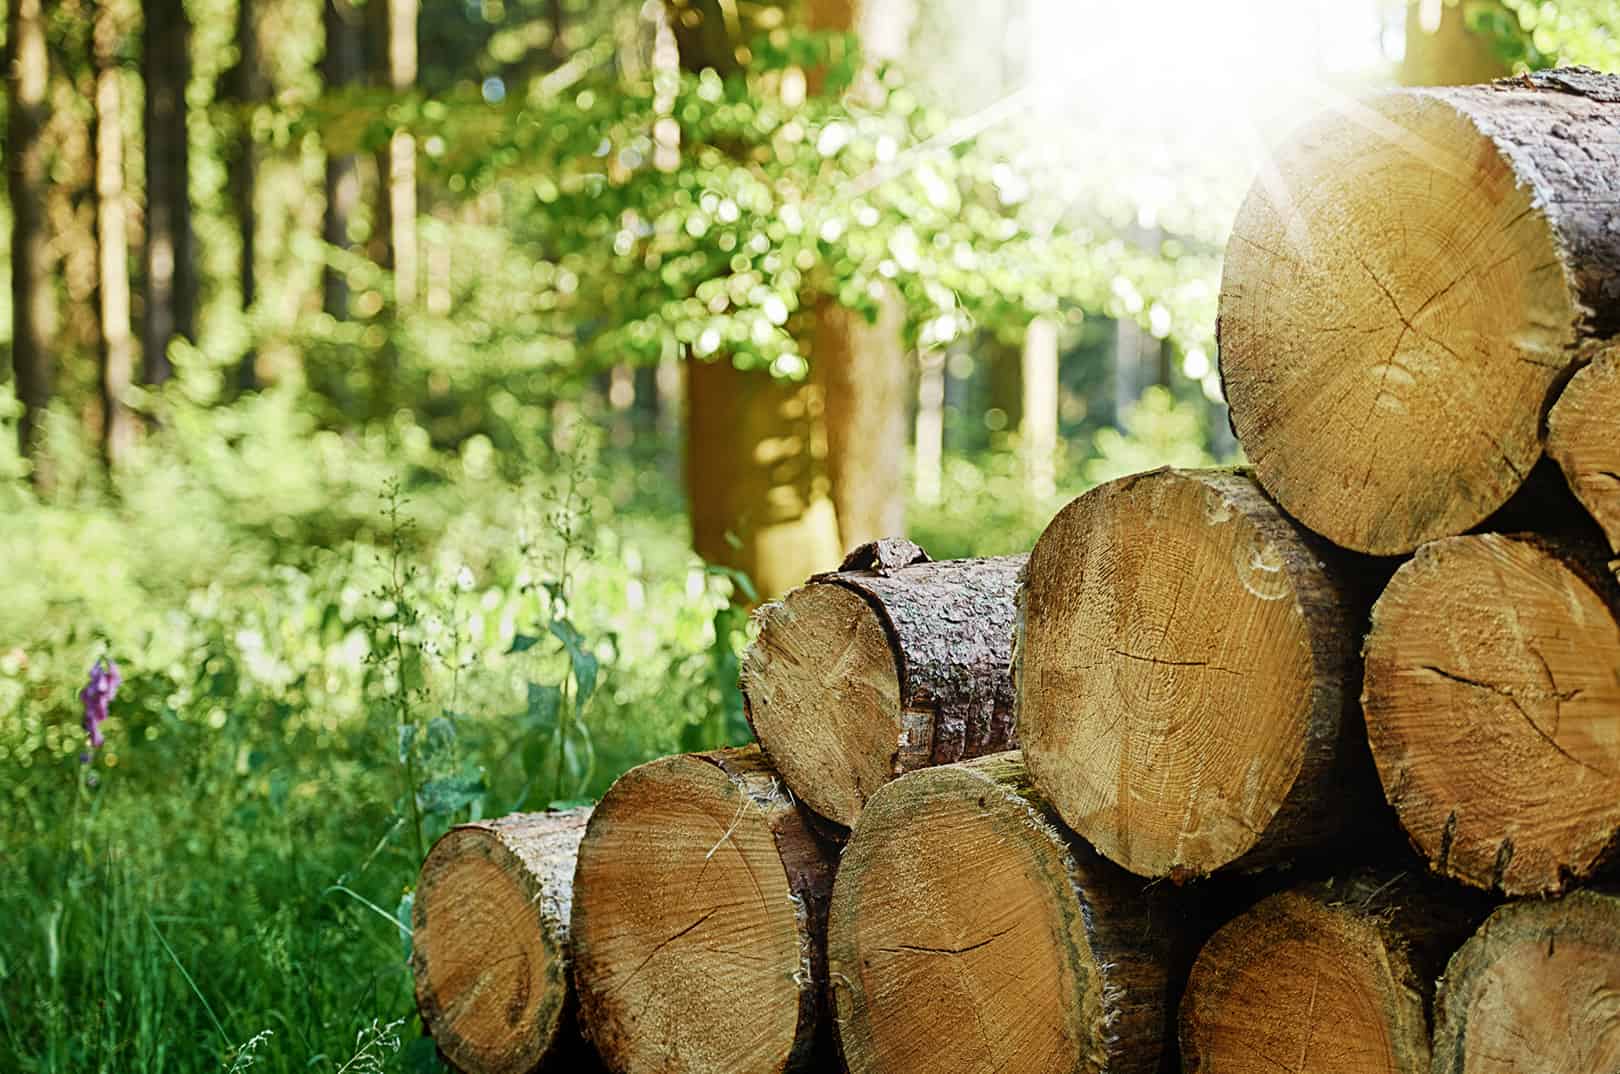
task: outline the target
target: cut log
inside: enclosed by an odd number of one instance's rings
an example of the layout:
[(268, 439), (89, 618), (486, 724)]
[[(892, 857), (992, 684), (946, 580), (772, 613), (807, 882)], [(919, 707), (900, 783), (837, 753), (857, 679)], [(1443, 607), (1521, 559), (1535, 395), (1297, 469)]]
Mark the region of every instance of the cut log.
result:
[(589, 808), (557, 813), (519, 814), (455, 827), (436, 843), (423, 864), (413, 905), (412, 963), (418, 1005), (424, 1024), (443, 1054), (465, 1074), (528, 1074), (545, 1061), (580, 1053), (570, 982), (568, 930), (576, 853), (590, 813)]
[(1517, 902), (1498, 909), (1450, 961), (1437, 992), (1433, 1071), (1469, 1074), (1609, 1074), (1620, 1069), (1620, 898), (1583, 890), (1556, 901)]
[(1612, 347), (1573, 377), (1549, 415), (1547, 451), (1562, 469), (1572, 492), (1601, 527), (1615, 556), (1620, 554), (1620, 346)]
[(841, 859), (829, 917), (828, 962), (839, 1039), (850, 1074), (972, 1071), (1146, 1074), (1164, 1069), (1174, 1054), (1172, 1020), (1179, 984), (1196, 940), (1175, 889), (1149, 886), (1110, 864), (1061, 826), (1055, 813), (1030, 785), (1017, 752), (911, 773), (878, 790), (864, 810)]
[(1620, 829), (1620, 640), (1615, 587), (1596, 563), (1584, 561), (1576, 546), (1536, 537), (1488, 534), (1445, 539), (1428, 544), (1396, 573), (1374, 609), (1367, 644), (1363, 703), (1371, 748), (1386, 793), (1413, 843), (1438, 873), (1511, 895), (1554, 892), (1600, 867)]
[(1375, 554), (1408, 553), (1427, 540), (1469, 531), (1508, 499), (1543, 453), (1542, 421), (1564, 383), (1601, 341), (1620, 333), (1620, 232), (1611, 225), (1620, 206), (1620, 78), (1566, 68), (1480, 86), (1392, 92), (1323, 116), (1287, 143), (1249, 194), (1236, 220), (1224, 267), (1218, 324), (1222, 375), (1236, 433), (1264, 486), (1292, 516), (1342, 546)]
[(572, 932), (582, 1024), (607, 1066), (619, 1073), (763, 1074), (815, 1069), (821, 1054), (825, 974), (823, 932), (836, 850), (819, 839), (756, 747), (666, 758), (640, 766), (621, 777), (597, 806), (580, 849)]
[(758, 613), (759, 635), (744, 657), (741, 679), (749, 720), (760, 743), (794, 793), (820, 815), (840, 825), (852, 826), (865, 801), (883, 784), (906, 771), (1005, 750), (1015, 745), (1010, 664), (1018, 573), (1027, 556), (934, 562), (909, 542), (889, 539), (856, 548), (837, 573), (821, 575)]
[(1448, 956), (1482, 919), (1483, 911), (1474, 899), (1451, 905), (1448, 894), (1402, 877), (1361, 877), (1303, 887), (1268, 897), (1221, 928), (1202, 949), (1192, 971), (1180, 1009), (1180, 1043), (1185, 1074), (1267, 1074), (1279, 1070), (1311, 1071), (1315, 1074), (1430, 1074), (1429, 1014), (1436, 980)]
[(1025, 570), (1016, 671), (1019, 738), (1033, 779), (1071, 827), (1112, 860), (1140, 876), (1187, 878), (1233, 864), (1256, 867), (1329, 843), (1368, 817), (1378, 800), (1356, 704), (1359, 663), (1355, 645), (1381, 568), (1321, 542), (1285, 516), (1244, 472), (1160, 470), (1101, 485), (1069, 504), (1044, 531)]

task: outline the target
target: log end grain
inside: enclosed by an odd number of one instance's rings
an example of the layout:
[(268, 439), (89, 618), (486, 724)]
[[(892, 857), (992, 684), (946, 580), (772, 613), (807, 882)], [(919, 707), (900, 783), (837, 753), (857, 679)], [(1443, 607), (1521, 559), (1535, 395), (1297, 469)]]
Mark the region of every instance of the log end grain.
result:
[(929, 1071), (935, 1074), (975, 1071), (1154, 1072), (1167, 1054), (1171, 980), (1166, 968), (1171, 931), (1137, 882), (1066, 834), (1031, 789), (1015, 753), (911, 773), (883, 788), (866, 807), (842, 858), (829, 917), (828, 962), (839, 1040), (851, 1073)]
[(1353, 719), (1353, 636), (1358, 624), (1318, 553), (1247, 476), (1230, 472), (1161, 470), (1102, 485), (1071, 503), (1046, 529), (1031, 556), (1023, 590), (1017, 680), (1020, 743), (1035, 782), (1072, 828), (1113, 861), (1142, 876), (1195, 876), (1232, 863), (1268, 839), (1274, 851), (1318, 841), (1346, 816), (1341, 787), (1326, 786), (1341, 732)]
[(1620, 898), (1583, 890), (1559, 900), (1520, 902), (1501, 907), (1453, 957), (1440, 983), (1436, 1002), (1433, 1070), (1439, 1074), (1525, 1074), (1544, 1071), (1597, 1074), (1620, 1070)]
[(1391, 942), (1380, 920), (1351, 902), (1333, 900), (1309, 889), (1272, 895), (1219, 930), (1198, 955), (1180, 1010), (1180, 1041), (1186, 1074), (1235, 1074), (1279, 1070), (1311, 1071), (1315, 1074), (1428, 1074), (1430, 1053), (1423, 989), (1401, 945)]
[(1489, 534), (1432, 541), (1396, 573), (1374, 609), (1365, 651), (1364, 707), (1372, 751), (1385, 792), (1413, 843), (1437, 872), (1479, 887), (1516, 895), (1555, 892), (1599, 867), (1620, 828), (1620, 679), (1620, 629), (1602, 576), (1542, 539)]
[(1611, 347), (1574, 376), (1549, 414), (1547, 451), (1564, 473), (1572, 492), (1603, 530), (1613, 553), (1620, 556), (1620, 346)]
[(1293, 516), (1341, 546), (1372, 554), (1402, 554), (1433, 538), (1461, 533), (1477, 525), (1512, 495), (1543, 451), (1540, 424), (1552, 397), (1577, 361), (1575, 345), (1586, 312), (1546, 197), (1514, 170), (1514, 160), (1536, 158), (1499, 128), (1534, 139), (1544, 133), (1524, 115), (1553, 117), (1553, 104), (1486, 87), (1390, 93), (1327, 115), (1297, 133), (1276, 156), (1276, 169), (1258, 180), (1239, 212), (1224, 265), (1219, 320), (1221, 370), (1234, 428), (1263, 485)]
[(908, 727), (901, 710), (899, 667), (887, 630), (871, 604), (855, 591), (836, 584), (813, 583), (793, 591), (783, 601), (764, 606), (756, 616), (760, 633), (745, 655), (741, 678), (750, 721), (757, 737), (788, 784), (818, 814), (846, 827), (854, 822), (867, 798), (906, 767), (900, 755), (908, 749)]
[(597, 807), (579, 853), (572, 931), (582, 1026), (609, 1067), (621, 1073), (729, 1071), (773, 1073), (804, 1068), (813, 1051), (822, 1013), (816, 936), (831, 881), (831, 862), (757, 749), (665, 758), (639, 767), (620, 778)]
[(589, 814), (589, 809), (557, 814), (524, 814), (454, 828), (435, 844), (422, 867), (413, 907), (413, 966), (418, 1004), (424, 1023), (444, 1055), (460, 1069), (481, 1074), (528, 1074), (572, 1032), (567, 932), (575, 854)]

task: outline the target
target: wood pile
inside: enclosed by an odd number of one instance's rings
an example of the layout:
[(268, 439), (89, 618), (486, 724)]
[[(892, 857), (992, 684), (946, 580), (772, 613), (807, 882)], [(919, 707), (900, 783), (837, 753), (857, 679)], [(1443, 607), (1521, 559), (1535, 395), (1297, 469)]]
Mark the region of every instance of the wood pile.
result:
[(1566, 68), (1484, 86), (1389, 93), (1325, 118), (1294, 137), (1239, 212), (1220, 300), (1221, 362), (1234, 424), (1253, 469), (1157, 470), (1095, 487), (1057, 514), (1028, 557), (934, 563), (909, 541), (881, 540), (759, 612), (740, 682), (758, 747), (661, 759), (628, 772), (590, 813), (513, 817), (454, 829), (428, 855), (414, 905), (418, 1005), (445, 1058), (468, 1074), (533, 1070), (717, 1072), (1399, 1072), (1403, 1074), (1620, 1073), (1620, 897), (1604, 891), (1620, 874), (1620, 372), (1620, 79)]

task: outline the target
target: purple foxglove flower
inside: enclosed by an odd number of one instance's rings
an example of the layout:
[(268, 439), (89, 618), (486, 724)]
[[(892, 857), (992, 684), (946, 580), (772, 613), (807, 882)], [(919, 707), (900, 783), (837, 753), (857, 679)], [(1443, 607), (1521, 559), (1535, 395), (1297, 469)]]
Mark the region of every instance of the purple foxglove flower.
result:
[(95, 749), (103, 745), (105, 740), (100, 728), (101, 723), (107, 719), (110, 704), (122, 682), (121, 674), (115, 662), (102, 656), (91, 668), (88, 681), (79, 696), (84, 708), (83, 726), (88, 735), (91, 748)]

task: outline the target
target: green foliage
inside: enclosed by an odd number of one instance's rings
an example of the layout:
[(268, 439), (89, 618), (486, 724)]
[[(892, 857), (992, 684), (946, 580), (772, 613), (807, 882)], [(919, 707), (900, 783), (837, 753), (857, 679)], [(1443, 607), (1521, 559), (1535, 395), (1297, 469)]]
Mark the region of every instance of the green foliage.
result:
[(1126, 413), (1122, 429), (1106, 428), (1098, 431), (1094, 438), (1093, 457), (1083, 468), (1089, 482), (1098, 483), (1161, 466), (1192, 468), (1214, 465), (1215, 461), (1205, 447), (1202, 415), (1194, 405), (1177, 401), (1168, 389), (1155, 385), (1145, 390), (1142, 396)]
[(1503, 56), (1517, 67), (1534, 70), (1560, 65), (1581, 64), (1612, 73), (1620, 73), (1620, 14), (1612, 0), (1501, 0), (1500, 4), (1471, 3), (1464, 6), (1470, 30), (1489, 36)]

